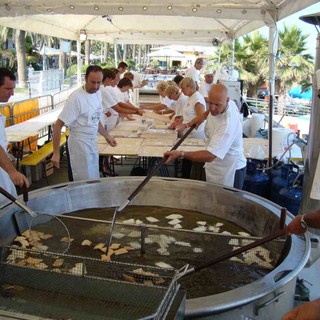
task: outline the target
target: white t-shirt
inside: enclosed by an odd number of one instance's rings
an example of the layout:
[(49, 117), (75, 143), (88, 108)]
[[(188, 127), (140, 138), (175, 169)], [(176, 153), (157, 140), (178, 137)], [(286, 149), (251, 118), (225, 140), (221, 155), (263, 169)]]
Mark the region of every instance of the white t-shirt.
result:
[(182, 93), (181, 93), (177, 101), (176, 102), (175, 115), (178, 116), (183, 116), (183, 109), (185, 105), (187, 100), (187, 96), (186, 96)]
[(144, 80), (142, 76), (137, 72), (133, 71), (130, 72), (134, 75), (134, 79), (132, 80), (133, 88), (140, 88), (141, 86), (142, 81)]
[(102, 99), (103, 113), (101, 113), (100, 120), (103, 126), (105, 126), (107, 123), (107, 117), (105, 113), (110, 112), (112, 115), (115, 111), (111, 108), (117, 104), (117, 102), (114, 97), (113, 94), (113, 90), (111, 86), (101, 86), (100, 89), (102, 97)]
[(200, 85), (199, 74), (198, 70), (193, 66), (189, 68), (186, 73), (185, 76), (186, 77), (192, 78), (198, 85)]
[(98, 131), (98, 124), (100, 119), (100, 115), (103, 110), (102, 103), (102, 99), (100, 90), (93, 94), (87, 93), (82, 86), (70, 95), (66, 102), (64, 107), (59, 116), (59, 119), (63, 121), (69, 128), (70, 132), (70, 135), (76, 135), (74, 134), (85, 136), (96, 136)]
[[(187, 99), (184, 107), (183, 108), (183, 123), (187, 123), (197, 116), (197, 114), (195, 110), (195, 106), (197, 103), (201, 103), (204, 107), (204, 112), (206, 107), (206, 103), (203, 96), (197, 91), (190, 97), (187, 97)], [(205, 123), (203, 122), (198, 128), (197, 130), (193, 130), (188, 137), (202, 139), (204, 138), (204, 127)]]
[(246, 159), (243, 153), (243, 149), (242, 124), (239, 111), (235, 104), (233, 102), (228, 104), (228, 106), (225, 112), (216, 116), (208, 115), (205, 128), (205, 137), (206, 149), (216, 157), (212, 162), (208, 162), (205, 164), (206, 176), (208, 182), (212, 182), (228, 186), (233, 187), (235, 172), (236, 170), (244, 168), (246, 165)]
[(121, 98), (121, 102), (127, 103), (129, 100), (129, 96), (128, 91), (124, 92), (121, 91), (119, 87), (115, 86), (117, 87), (114, 88), (117, 95), (120, 100)]
[(166, 96), (165, 97), (159, 96), (160, 100), (160, 104), (161, 103), (165, 105), (169, 108), (173, 110), (175, 109), (172, 109), (176, 107), (172, 106), (175, 104), (175, 101), (170, 99)]
[(199, 92), (201, 93), (203, 97), (208, 97), (209, 92), (211, 88), (214, 83), (213, 82), (210, 84), (208, 84), (208, 83), (204, 81), (200, 86), (199, 88)]

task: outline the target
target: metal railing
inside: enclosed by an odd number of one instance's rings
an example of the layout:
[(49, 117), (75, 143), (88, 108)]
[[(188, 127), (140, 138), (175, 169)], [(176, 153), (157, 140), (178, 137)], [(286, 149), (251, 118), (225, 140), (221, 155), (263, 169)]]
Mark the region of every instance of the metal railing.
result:
[[(311, 110), (311, 101), (310, 104), (309, 104), (290, 102), (286, 102), (286, 103), (282, 110), (281, 111), (278, 105), (278, 101), (274, 98), (274, 114), (276, 115), (291, 116), (296, 117), (310, 114)], [(260, 112), (266, 114), (268, 114), (269, 102), (262, 99), (252, 98), (246, 98), (245, 100), (249, 106), (253, 106)]]
[[(52, 94), (47, 94), (39, 96), (10, 103), (0, 104), (0, 113), (7, 117), (6, 122), (6, 127), (22, 122), (37, 116), (45, 113), (58, 107), (62, 107), (69, 96), (78, 87), (74, 87)], [(50, 126), (39, 131), (37, 138), (28, 141), (29, 145), (36, 140), (42, 139), (46, 137), (50, 138), (51, 130)]]

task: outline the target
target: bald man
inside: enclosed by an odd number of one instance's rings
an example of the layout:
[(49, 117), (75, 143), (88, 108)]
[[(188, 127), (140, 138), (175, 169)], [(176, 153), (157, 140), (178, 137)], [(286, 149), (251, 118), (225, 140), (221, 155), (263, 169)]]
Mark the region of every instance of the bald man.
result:
[[(26, 177), (16, 169), (8, 157), (6, 153), (7, 146), (7, 142), (4, 128), (6, 118), (0, 114), (0, 186), (6, 190), (10, 193), (15, 196), (17, 195), (16, 190), (14, 185), (22, 187), (24, 185), (29, 186), (29, 183)], [(0, 68), (0, 102), (7, 102), (14, 93), (15, 83), (16, 78), (13, 73), (9, 70), (5, 68)], [(1, 207), (1, 202), (7, 199), (0, 195), (0, 205)]]
[(242, 125), (238, 109), (234, 102), (229, 99), (227, 89), (224, 85), (219, 83), (212, 86), (208, 99), (208, 110), (200, 116), (181, 126), (189, 127), (196, 123), (198, 125), (202, 122), (206, 120), (205, 129), (205, 136), (206, 150), (202, 150), (191, 152), (185, 152), (176, 150), (167, 152), (163, 155), (167, 158), (167, 163), (179, 158), (199, 162), (205, 162), (206, 181), (231, 187), (242, 189), (244, 181), (246, 162), (243, 152), (242, 129)]

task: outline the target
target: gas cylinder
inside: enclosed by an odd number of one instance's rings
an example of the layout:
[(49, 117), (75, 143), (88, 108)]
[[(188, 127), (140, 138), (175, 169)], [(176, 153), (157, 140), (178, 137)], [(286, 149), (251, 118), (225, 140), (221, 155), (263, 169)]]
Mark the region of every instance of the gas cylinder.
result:
[(268, 174), (263, 170), (264, 165), (262, 160), (252, 159), (247, 159), (247, 164), (246, 175), (243, 189), (249, 192), (256, 194), (265, 198), (269, 198), (270, 182), (270, 178)]
[(280, 161), (276, 158), (273, 158), (272, 161), (272, 165), (271, 176), (272, 182), (274, 178), (280, 176), (281, 174), (281, 168), (283, 164), (284, 163)]
[(290, 178), (293, 179), (297, 176), (299, 172), (299, 167), (296, 165), (291, 163), (289, 164), (283, 164), (281, 167), (280, 171), (280, 175), (276, 176), (275, 177), (272, 173), (271, 191), (270, 196), (270, 200), (274, 202), (279, 204), (279, 193), (280, 189), (288, 186), (288, 182), (289, 176), (293, 174), (294, 175)]
[(278, 204), (283, 207), (287, 208), (288, 211), (295, 215), (298, 215), (302, 197), (303, 174), (296, 175), (295, 173), (291, 174), (288, 180), (288, 185), (285, 187), (280, 189), (279, 194), (278, 200)]

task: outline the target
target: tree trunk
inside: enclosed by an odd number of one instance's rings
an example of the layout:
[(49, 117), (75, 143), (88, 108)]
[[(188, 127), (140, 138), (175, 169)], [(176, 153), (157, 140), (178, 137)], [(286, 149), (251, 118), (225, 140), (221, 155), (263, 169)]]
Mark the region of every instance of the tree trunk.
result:
[(104, 42), (104, 49), (103, 62), (106, 62), (108, 58), (109, 44), (108, 42)]
[(132, 59), (135, 63), (136, 61), (135, 57), (136, 55), (136, 47), (135, 43), (132, 47)]
[(138, 57), (137, 66), (139, 71), (141, 71), (141, 64), (142, 66), (141, 61), (141, 56), (142, 50), (141, 45), (139, 45), (138, 50)]
[(63, 47), (63, 41), (64, 40), (60, 39), (60, 45), (59, 60), (59, 69), (63, 69), (63, 70), (67, 69), (65, 67), (65, 53), (64, 55), (62, 48), (63, 50), (62, 45)]
[(280, 115), (284, 115), (285, 113), (285, 104), (286, 90), (285, 86), (281, 86), (279, 90), (278, 103), (278, 114)]
[(121, 52), (120, 45), (116, 44), (116, 50), (118, 59), (120, 62), (123, 61), (122, 53)]
[(125, 43), (123, 46), (123, 57), (122, 61), (126, 61), (127, 55), (127, 46)]
[(23, 88), (27, 88), (27, 74), (26, 53), (26, 45), (25, 36), (26, 32), (21, 30), (16, 30), (16, 37), (15, 41), (17, 58), (17, 67), (18, 73), (19, 87)]
[(86, 40), (85, 43), (85, 65), (87, 65), (87, 67), (90, 63), (90, 40)]
[(285, 94), (286, 92), (284, 86), (283, 88), (283, 84), (280, 79), (276, 79), (275, 84), (275, 95), (278, 95), (278, 99), (275, 102), (275, 108), (274, 106), (275, 113), (280, 115), (284, 114), (285, 102)]
[(257, 94), (257, 90), (255, 85), (251, 83), (248, 83), (247, 86), (248, 86), (247, 89), (247, 95), (245, 96), (249, 97), (253, 97)]

